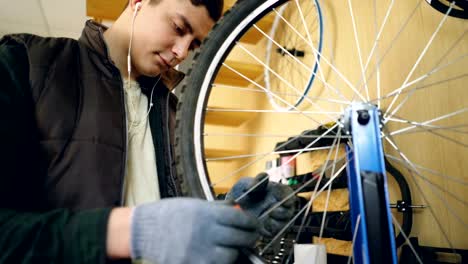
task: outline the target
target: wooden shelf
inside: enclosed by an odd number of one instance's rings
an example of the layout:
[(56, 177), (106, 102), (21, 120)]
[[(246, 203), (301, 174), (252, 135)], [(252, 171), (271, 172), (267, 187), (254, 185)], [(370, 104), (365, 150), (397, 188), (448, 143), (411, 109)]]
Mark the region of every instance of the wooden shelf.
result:
[[(265, 38), (264, 34), (263, 34), (255, 28), (251, 28), (239, 41), (243, 43), (256, 44), (261, 40)], [(269, 34), (270, 31), (274, 21), (275, 15), (274, 13), (270, 13), (270, 14), (266, 16), (256, 23), (256, 26), (261, 29), (264, 33)]]
[(129, 0), (86, 0), (86, 15), (93, 18), (97, 20), (111, 20), (113, 21), (117, 19), (120, 14), (121, 14)]
[(233, 127), (239, 126), (245, 122), (255, 117), (257, 113), (243, 112), (236, 112), (232, 111), (223, 112), (224, 109), (220, 108), (216, 108), (210, 107), (206, 114), (205, 119), (206, 123), (214, 125), (235, 126)]
[(245, 87), (251, 85), (251, 82), (247, 80), (235, 72), (236, 71), (253, 81), (256, 81), (263, 73), (263, 67), (259, 65), (255, 64), (250, 64), (237, 61), (229, 61), (229, 60), (224, 63), (235, 70), (235, 71), (228, 68), (223, 65), (220, 69), (216, 78), (215, 83), (231, 85)]
[(214, 186), (213, 188), (215, 193), (218, 194), (224, 194), (230, 191), (231, 188), (226, 186)]
[(233, 150), (216, 148), (212, 147), (214, 148), (209, 148), (205, 149), (205, 158), (218, 158), (231, 156), (235, 156), (245, 154), (238, 150)]

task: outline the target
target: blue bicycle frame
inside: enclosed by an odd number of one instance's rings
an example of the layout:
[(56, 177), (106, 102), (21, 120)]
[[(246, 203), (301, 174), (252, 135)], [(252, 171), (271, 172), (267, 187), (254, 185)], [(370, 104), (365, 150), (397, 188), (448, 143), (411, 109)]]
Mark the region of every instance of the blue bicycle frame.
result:
[(363, 103), (354, 103), (347, 110), (343, 122), (347, 133), (351, 135), (352, 145), (347, 145), (347, 154), (348, 166), (347, 170), (351, 212), (354, 241), (353, 251), (354, 255), (354, 263), (397, 263), (395, 236), (392, 223), (392, 218), (389, 203), (381, 134), (380, 112), (376, 106)]

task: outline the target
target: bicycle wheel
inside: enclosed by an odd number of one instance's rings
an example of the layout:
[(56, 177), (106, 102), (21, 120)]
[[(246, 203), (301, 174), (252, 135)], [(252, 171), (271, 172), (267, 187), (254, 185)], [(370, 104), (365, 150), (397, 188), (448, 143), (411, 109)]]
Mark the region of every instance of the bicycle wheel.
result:
[[(460, 230), (467, 230), (466, 200), (467, 140), (468, 94), (464, 85), (468, 70), (468, 55), (467, 21), (450, 16), (450, 11), (458, 7), (454, 1), (443, 15), (422, 0), (406, 1), (370, 1), (356, 3), (350, 0), (345, 4), (334, 1), (321, 2), (322, 13), (327, 22), (327, 29), (335, 36), (334, 47), (327, 47), (319, 54), (321, 61), (316, 72), (278, 43), (272, 42), (296, 64), (288, 69), (307, 69), (310, 75), (301, 77), (307, 81), (313, 75), (324, 88), (311, 90), (304, 100), (301, 110), (266, 88), (262, 74), (267, 66), (264, 50), (267, 42), (271, 40), (268, 33), (280, 6), (289, 1), (269, 0), (251, 0), (238, 2), (215, 27), (195, 58), (195, 63), (182, 90), (177, 118), (176, 157), (179, 175), (184, 178), (183, 187), (185, 194), (214, 200), (216, 193), (226, 192), (240, 176), (253, 175), (265, 170), (265, 160), (276, 160), (279, 155), (290, 154), (290, 162), (310, 153), (324, 153), (323, 166), (314, 169), (320, 172), (332, 169), (334, 175), (354, 165), (352, 157), (341, 167), (345, 154), (338, 146), (345, 142), (352, 151), (359, 141), (366, 138), (365, 134), (347, 135), (345, 131), (354, 132), (353, 128), (330, 130), (320, 135), (302, 133), (330, 122), (341, 124), (347, 110), (359, 104), (374, 108), (375, 122), (379, 137), (373, 144), (383, 143), (385, 157), (406, 172), (407, 180), (413, 192), (414, 203), (429, 206), (415, 215), (412, 234), (404, 234), (399, 223), (390, 215), (386, 216), (396, 227), (406, 237), (417, 236), (421, 244), (451, 248), (468, 248), (468, 242)], [(269, 100), (270, 95), (291, 107), (292, 111), (277, 110), (271, 107)], [(333, 140), (331, 148), (316, 145), (322, 139)], [(330, 184), (334, 178), (319, 177)], [(383, 181), (379, 185), (386, 185), (386, 177), (378, 177)], [(292, 90), (300, 96), (300, 87)], [(371, 251), (375, 250), (373, 243), (368, 243)], [(313, 50), (317, 52), (317, 47), (309, 43)], [(325, 190), (321, 188), (312, 197)], [(381, 201), (379, 206), (389, 208)], [(289, 74), (278, 71), (275, 75)], [(290, 4), (299, 3), (303, 1), (291, 1)], [(285, 30), (296, 31), (288, 26)], [(277, 142), (286, 142), (278, 147)]]

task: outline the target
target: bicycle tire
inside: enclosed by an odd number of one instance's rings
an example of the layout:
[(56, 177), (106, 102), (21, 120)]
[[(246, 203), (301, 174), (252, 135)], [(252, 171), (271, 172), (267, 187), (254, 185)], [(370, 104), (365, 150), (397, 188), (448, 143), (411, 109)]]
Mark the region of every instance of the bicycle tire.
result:
[[(450, 13), (449, 15), (458, 18), (464, 19), (468, 19), (468, 4), (465, 0), (465, 2), (461, 1), (455, 1), (455, 5), (460, 9), (453, 9)], [(444, 13), (448, 11), (449, 7), (444, 1), (438, 0), (426, 0), (426, 2), (439, 12)]]
[[(200, 49), (194, 56), (191, 68), (188, 70), (186, 79), (181, 89), (176, 118), (175, 152), (177, 171), (178, 176), (181, 180), (181, 188), (184, 195), (201, 198), (209, 200), (215, 200), (214, 196), (210, 196), (208, 190), (202, 186), (200, 179), (205, 178), (195, 169), (198, 168), (194, 158), (195, 152), (192, 144), (185, 144), (181, 142), (200, 142), (203, 146), (203, 137), (194, 138), (194, 120), (197, 99), (201, 97), (199, 89), (202, 85), (205, 78), (198, 78), (201, 76), (205, 77), (209, 66), (218, 52), (219, 44), (225, 42), (226, 38), (226, 32), (232, 32), (244, 19), (261, 5), (268, 1), (262, 0), (249, 0), (247, 1), (239, 1), (229, 10), (224, 15), (216, 24), (204, 41)], [(269, 9), (282, 4), (288, 0), (274, 0), (274, 5), (270, 5)], [(248, 29), (246, 28), (239, 32), (238, 38)], [(225, 50), (230, 50), (234, 44), (230, 44)], [(207, 102), (206, 99), (202, 106), (206, 106)], [(187, 168), (192, 168), (190, 172)]]

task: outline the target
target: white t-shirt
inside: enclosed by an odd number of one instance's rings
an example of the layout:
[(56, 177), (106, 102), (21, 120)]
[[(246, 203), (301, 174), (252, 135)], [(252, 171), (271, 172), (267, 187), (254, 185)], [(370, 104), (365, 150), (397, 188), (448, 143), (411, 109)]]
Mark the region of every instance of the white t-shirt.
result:
[(160, 194), (156, 163), (155, 151), (153, 143), (151, 131), (148, 119), (148, 98), (141, 91), (139, 84), (135, 81), (131, 81), (125, 80), (124, 83), (125, 99), (127, 118), (127, 149), (126, 170), (124, 184), (124, 206), (135, 206), (144, 203), (160, 200)]

